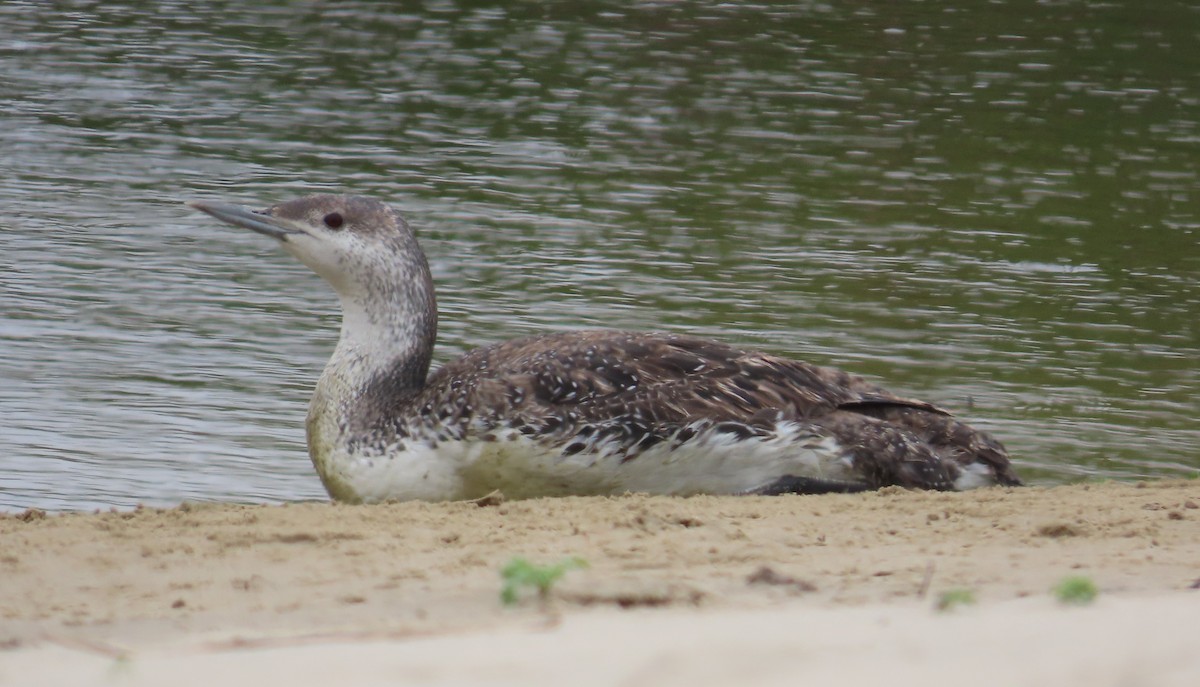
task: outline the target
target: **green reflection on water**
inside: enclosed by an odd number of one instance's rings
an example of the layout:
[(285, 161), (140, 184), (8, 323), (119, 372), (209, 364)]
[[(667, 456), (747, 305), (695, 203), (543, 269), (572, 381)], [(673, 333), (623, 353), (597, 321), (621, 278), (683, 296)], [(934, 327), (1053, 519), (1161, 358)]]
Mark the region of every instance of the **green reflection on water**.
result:
[[(280, 4), (207, 8), (161, 3), (110, 3), (51, 14), (1, 9), (8, 141), (0, 194), (21, 218), (44, 218), (48, 227), (101, 227), (75, 236), (69, 250), (27, 231), (15, 254), (45, 298), (70, 307), (130, 299), (147, 288), (121, 260), (155, 264), (163, 300), (118, 310), (104, 324), (157, 332), (190, 321), (207, 337), (148, 354), (132, 341), (112, 358), (144, 362), (127, 377), (140, 393), (182, 404), (160, 370), (196, 365), (185, 352), (220, 339), (276, 351), (283, 331), (306, 334), (278, 365), (319, 365), (329, 342), (312, 331), (331, 317), (321, 287), (299, 270), (184, 233), (170, 253), (154, 230), (180, 219), (166, 212), (182, 196), (210, 195), (269, 204), (306, 190), (346, 189), (391, 198), (406, 208), (433, 259), (442, 292), (442, 357), (475, 344), (529, 331), (585, 325), (685, 329), (845, 367), (962, 410), (1001, 435), (1033, 476), (1195, 474), (1200, 251), (1197, 247), (1198, 10), (1187, 3), (1128, 4), (936, 3), (800, 4), (784, 7), (593, 3), (524, 4), (443, 3), (405, 10), (372, 3)], [(247, 365), (224, 390), (226, 411), (252, 407), (279, 382)], [(40, 385), (112, 383), (76, 374), (43, 377)], [(47, 319), (52, 308), (17, 305), (12, 321)], [(304, 385), (291, 380), (287, 404), (303, 405)], [(122, 245), (94, 241), (126, 231)], [(179, 277), (171, 268), (212, 267)]]

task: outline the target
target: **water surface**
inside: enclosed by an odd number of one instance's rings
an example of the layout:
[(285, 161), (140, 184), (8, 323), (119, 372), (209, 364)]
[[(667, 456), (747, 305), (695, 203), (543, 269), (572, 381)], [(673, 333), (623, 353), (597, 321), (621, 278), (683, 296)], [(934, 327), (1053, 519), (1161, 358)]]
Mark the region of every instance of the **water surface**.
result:
[(941, 403), (1002, 438), (1033, 482), (1196, 475), (1200, 470), (1198, 381), (1200, 93), (1200, 11), (1183, 3), (1125, 4), (933, 3), (708, 7), (698, 4), (538, 4), (510, 10), (476, 3), (437, 3), (407, 13), (378, 3), (281, 3), (196, 10), (190, 3), (0, 4), (0, 419), (0, 508), (77, 509), (200, 500), (268, 502), (324, 498), (302, 445), (304, 404), (336, 337), (336, 302), (322, 282), (258, 235), (219, 225), (180, 202), (205, 197), (262, 206), (312, 191), (349, 191), (383, 197), (403, 208), (425, 245), (440, 289), (440, 361), (480, 343), (551, 329), (604, 326), (694, 332), (867, 374), (894, 389)]

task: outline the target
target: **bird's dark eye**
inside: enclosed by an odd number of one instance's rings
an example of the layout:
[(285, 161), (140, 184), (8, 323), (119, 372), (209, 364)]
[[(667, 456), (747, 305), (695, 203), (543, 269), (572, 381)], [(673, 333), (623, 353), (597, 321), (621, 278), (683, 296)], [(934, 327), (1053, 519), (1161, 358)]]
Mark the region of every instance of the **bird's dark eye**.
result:
[(331, 229), (340, 229), (344, 223), (344, 218), (340, 213), (334, 212), (324, 216), (323, 221), (325, 225)]

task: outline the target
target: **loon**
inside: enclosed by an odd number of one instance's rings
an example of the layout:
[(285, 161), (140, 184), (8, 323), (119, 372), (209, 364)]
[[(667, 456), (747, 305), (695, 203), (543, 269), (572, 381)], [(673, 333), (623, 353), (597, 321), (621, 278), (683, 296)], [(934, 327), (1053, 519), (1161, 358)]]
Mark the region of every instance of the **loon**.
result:
[(430, 373), (437, 323), (435, 292), (427, 260), (406, 220), (390, 205), (365, 196), (319, 194), (296, 199), (259, 211), (221, 202), (195, 201), (188, 204), (224, 222), (269, 236), (331, 285), (341, 300), (341, 336), (314, 390), (306, 421), (308, 452), (323, 484), (333, 500), (356, 503), (410, 500), (438, 501), (476, 499), (499, 489), (506, 498), (643, 493), (672, 495), (858, 492), (890, 485), (937, 490), (959, 490), (992, 485), (1021, 485), (1004, 447), (988, 434), (970, 427), (931, 403), (899, 396), (845, 372), (686, 335), (607, 330), (572, 331), (521, 338), (478, 348)]

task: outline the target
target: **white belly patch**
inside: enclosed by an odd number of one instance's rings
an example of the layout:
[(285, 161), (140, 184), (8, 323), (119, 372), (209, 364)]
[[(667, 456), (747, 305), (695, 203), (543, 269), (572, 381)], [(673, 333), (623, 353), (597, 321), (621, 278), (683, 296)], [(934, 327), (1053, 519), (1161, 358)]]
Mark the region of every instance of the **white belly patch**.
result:
[(409, 439), (405, 450), (375, 457), (340, 455), (329, 464), (362, 501), (411, 500), (441, 501), (476, 498), (497, 489), (510, 498), (549, 496), (617, 494), (635, 492), (674, 495), (746, 493), (766, 486), (785, 476), (840, 482), (858, 482), (851, 460), (833, 438), (818, 436), (797, 423), (780, 422), (768, 436), (747, 438), (709, 428), (689, 433), (689, 440), (681, 442), (664, 441), (629, 457), (616, 442), (599, 442), (590, 450), (564, 456), (561, 445), (523, 435), (515, 429), (494, 430), (484, 437), (434, 442)]

